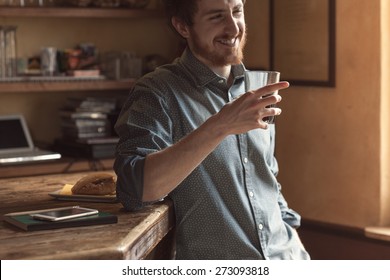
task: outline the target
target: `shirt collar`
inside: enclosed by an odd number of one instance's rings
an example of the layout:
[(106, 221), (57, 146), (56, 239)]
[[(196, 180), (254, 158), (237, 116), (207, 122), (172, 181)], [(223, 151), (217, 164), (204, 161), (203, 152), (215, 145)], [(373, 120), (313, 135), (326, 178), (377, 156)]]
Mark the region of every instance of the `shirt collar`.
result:
[[(180, 59), (182, 64), (192, 75), (191, 75), (196, 85), (200, 87), (203, 87), (210, 83), (219, 81), (224, 78), (220, 76), (215, 73), (207, 66), (197, 59), (193, 54), (188, 47), (184, 51)], [(241, 63), (236, 65), (232, 65), (232, 71), (234, 79), (237, 79), (243, 77), (246, 70), (243, 64)]]

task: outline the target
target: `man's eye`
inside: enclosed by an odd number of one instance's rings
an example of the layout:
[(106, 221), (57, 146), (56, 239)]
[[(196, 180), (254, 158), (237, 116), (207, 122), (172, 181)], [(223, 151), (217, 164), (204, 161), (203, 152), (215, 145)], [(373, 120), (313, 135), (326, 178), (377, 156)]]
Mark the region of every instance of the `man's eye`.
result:
[(222, 14), (216, 14), (212, 16), (211, 16), (210, 20), (211, 18), (211, 20), (218, 19), (222, 18)]
[(234, 15), (237, 16), (241, 16), (241, 15), (243, 12), (241, 9), (239, 10), (234, 11)]

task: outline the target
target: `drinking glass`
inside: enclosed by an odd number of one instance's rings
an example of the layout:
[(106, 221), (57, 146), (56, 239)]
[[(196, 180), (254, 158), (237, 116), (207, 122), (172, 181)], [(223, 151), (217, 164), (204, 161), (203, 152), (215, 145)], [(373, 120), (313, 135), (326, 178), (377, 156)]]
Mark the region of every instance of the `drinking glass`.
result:
[[(280, 72), (274, 71), (259, 71), (255, 70), (257, 71), (246, 71), (245, 74), (245, 88), (246, 92), (260, 88), (265, 86), (271, 84), (279, 82), (280, 76)], [(268, 123), (273, 124), (275, 123), (275, 116), (270, 116), (263, 118), (263, 122), (264, 121)], [(264, 97), (275, 94), (278, 92), (276, 91), (264, 96)], [(273, 105), (267, 106), (267, 108), (271, 107), (275, 107), (274, 103)]]

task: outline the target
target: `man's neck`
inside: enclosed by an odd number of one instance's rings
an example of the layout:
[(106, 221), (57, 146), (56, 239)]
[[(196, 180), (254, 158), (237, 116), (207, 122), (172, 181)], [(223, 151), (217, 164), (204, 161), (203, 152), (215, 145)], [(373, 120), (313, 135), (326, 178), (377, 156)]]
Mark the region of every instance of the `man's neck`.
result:
[(225, 78), (228, 79), (231, 73), (231, 65), (227, 66), (219, 67), (211, 67), (211, 69), (212, 71), (220, 76)]

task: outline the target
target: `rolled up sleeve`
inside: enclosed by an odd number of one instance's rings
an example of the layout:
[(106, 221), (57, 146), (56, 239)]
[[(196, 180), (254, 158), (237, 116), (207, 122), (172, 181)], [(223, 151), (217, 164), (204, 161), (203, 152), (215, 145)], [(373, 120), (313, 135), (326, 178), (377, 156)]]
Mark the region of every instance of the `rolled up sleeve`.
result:
[[(165, 114), (166, 110), (163, 100), (156, 94), (149, 91), (145, 91), (135, 88), (130, 94), (129, 98), (125, 104), (115, 126), (115, 130), (119, 136), (119, 142), (116, 149), (116, 157), (114, 165), (114, 170), (117, 176), (117, 183), (116, 185), (117, 197), (127, 211), (135, 211), (140, 209), (144, 206), (153, 202), (142, 202), (143, 190), (144, 167), (146, 156), (149, 154), (163, 149), (171, 145), (171, 122), (168, 114)], [(153, 113), (161, 115), (158, 121), (152, 117)]]

